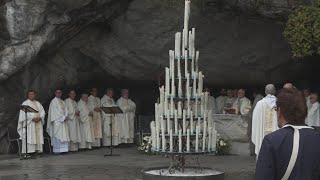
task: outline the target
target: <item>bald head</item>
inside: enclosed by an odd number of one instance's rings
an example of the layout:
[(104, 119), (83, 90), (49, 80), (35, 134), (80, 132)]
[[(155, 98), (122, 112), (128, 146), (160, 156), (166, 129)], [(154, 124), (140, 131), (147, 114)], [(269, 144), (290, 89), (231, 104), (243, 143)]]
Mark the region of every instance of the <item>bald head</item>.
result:
[(290, 89), (294, 88), (293, 84), (291, 83), (287, 83), (282, 87), (285, 89)]
[(270, 94), (271, 95), (275, 95), (276, 93), (276, 89), (274, 85), (273, 84), (270, 84), (266, 85), (265, 89), (265, 93), (266, 95)]

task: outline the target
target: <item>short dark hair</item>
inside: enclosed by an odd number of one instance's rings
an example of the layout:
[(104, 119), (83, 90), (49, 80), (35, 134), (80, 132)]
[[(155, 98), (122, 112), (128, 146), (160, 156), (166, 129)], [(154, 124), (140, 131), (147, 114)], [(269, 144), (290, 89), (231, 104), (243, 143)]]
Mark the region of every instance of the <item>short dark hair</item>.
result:
[(35, 94), (37, 93), (33, 90), (31, 89), (29, 90), (28, 90), (26, 94), (26, 95), (28, 99), (29, 93), (33, 92)]
[(291, 89), (281, 89), (277, 97), (277, 108), (280, 108), (280, 110), (284, 117), (287, 122), (293, 125), (301, 125), (305, 124), (305, 119), (307, 115), (307, 111), (306, 100), (301, 92), (294, 88), (289, 88)]

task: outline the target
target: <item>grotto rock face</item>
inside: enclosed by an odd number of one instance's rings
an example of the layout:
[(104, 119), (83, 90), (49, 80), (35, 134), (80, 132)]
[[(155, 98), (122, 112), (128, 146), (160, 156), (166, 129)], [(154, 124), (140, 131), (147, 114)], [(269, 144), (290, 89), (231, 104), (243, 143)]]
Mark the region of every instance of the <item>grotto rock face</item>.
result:
[[(161, 0), (50, 0), (12, 0), (0, 2), (0, 148), (0, 152), (4, 152), (6, 141), (6, 126), (17, 126), (17, 105), (24, 101), (26, 89), (35, 89), (38, 93), (38, 99), (42, 103), (49, 103), (55, 87), (71, 87), (98, 77), (108, 77), (119, 79), (156, 81), (164, 66), (168, 66), (168, 50), (174, 48), (174, 33), (182, 30), (183, 20), (183, 1)], [(292, 5), (286, 0), (272, 0), (264, 4), (264, 0), (229, 1), (225, 3), (219, 0), (208, 0), (203, 3), (193, 3), (190, 26), (196, 27), (196, 47), (200, 52), (200, 68), (204, 71), (206, 83), (216, 86), (251, 86), (262, 85), (268, 82), (280, 83), (286, 80), (298, 77), (297, 70), (303, 74), (305, 66), (299, 64), (295, 64), (290, 57), (290, 51), (282, 35), (284, 22), (268, 18), (285, 17)], [(253, 15), (257, 13), (265, 17)]]

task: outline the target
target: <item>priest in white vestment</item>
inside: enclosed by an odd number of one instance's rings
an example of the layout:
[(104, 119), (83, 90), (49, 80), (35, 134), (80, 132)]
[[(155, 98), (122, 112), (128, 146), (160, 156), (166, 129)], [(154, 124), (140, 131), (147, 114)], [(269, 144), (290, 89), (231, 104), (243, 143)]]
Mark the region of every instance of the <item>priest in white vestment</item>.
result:
[(43, 143), (44, 145), (43, 136), (43, 127), (45, 115), (45, 112), (42, 105), (37, 101), (35, 99), (35, 91), (31, 90), (27, 92), (28, 100), (24, 101), (21, 105), (26, 105), (31, 107), (37, 111), (39, 112), (37, 113), (27, 113), (27, 118), (26, 120), (25, 112), (21, 111), (20, 111), (17, 129), (18, 132), (22, 141), (22, 153), (26, 153), (26, 142), (25, 139), (26, 136), (25, 127), (27, 123), (27, 147), (28, 151), (27, 153), (42, 153), (43, 151)]
[(57, 154), (63, 153), (69, 151), (68, 144), (69, 146), (69, 135), (68, 128), (66, 120), (67, 120), (68, 112), (67, 108), (63, 100), (61, 99), (62, 93), (61, 89), (57, 89), (55, 92), (55, 96), (56, 96), (51, 102), (49, 108), (47, 126), (47, 131), (49, 135), (51, 138), (51, 143), (53, 147), (53, 152)]
[(78, 108), (80, 112), (80, 116), (79, 114), (80, 120), (80, 129), (81, 141), (79, 145), (79, 149), (91, 149), (92, 147), (92, 143), (95, 142), (94, 133), (94, 131), (92, 119), (93, 112), (89, 110), (88, 103), (88, 94), (83, 93), (81, 96), (81, 98), (78, 103)]
[(243, 89), (239, 89), (238, 92), (238, 97), (235, 101), (232, 108), (231, 109), (235, 110), (235, 114), (243, 115), (247, 115), (249, 112), (251, 108), (251, 101), (247, 98), (245, 96), (245, 90)]
[(78, 150), (79, 143), (81, 142), (80, 127), (80, 122), (79, 117), (80, 113), (78, 109), (77, 102), (75, 101), (76, 93), (74, 90), (70, 90), (69, 95), (69, 99), (68, 97), (65, 101), (66, 106), (68, 111), (67, 122), (69, 133), (70, 142), (69, 143), (69, 151), (71, 151), (73, 152)]
[(277, 122), (276, 101), (277, 100), (275, 96), (276, 92), (275, 86), (272, 84), (268, 84), (265, 88), (265, 93), (267, 96), (262, 99), (263, 100), (258, 101), (255, 108), (254, 109), (252, 119), (252, 134), (251, 139), (253, 143), (255, 146), (255, 154), (258, 156), (264, 136), (265, 136), (273, 132), (278, 129)]
[(216, 104), (217, 114), (222, 114), (223, 112), (224, 107), (225, 109), (226, 103), (226, 97), (227, 99), (226, 95), (226, 91), (225, 89), (221, 89), (220, 94), (221, 95), (216, 98)]
[(133, 143), (134, 137), (134, 121), (136, 108), (136, 104), (130, 99), (129, 98), (129, 93), (128, 89), (123, 89), (121, 93), (121, 97), (122, 96), (117, 102), (117, 105), (120, 107), (123, 112), (123, 114), (118, 114), (117, 117), (118, 122), (119, 120), (120, 132), (120, 136), (121, 142), (119, 143)]
[(312, 126), (320, 126), (320, 111), (318, 99), (318, 94), (316, 93), (311, 93), (310, 97), (310, 101), (311, 107), (309, 108), (307, 117), (305, 122), (306, 122), (307, 125)]
[[(105, 114), (102, 110), (103, 136), (103, 146), (110, 146), (111, 144), (111, 133), (110, 124), (112, 120), (112, 132), (113, 140), (112, 144), (115, 146), (118, 146), (119, 144), (119, 126), (118, 122), (116, 118), (113, 114)], [(101, 106), (104, 107), (110, 107), (117, 106), (113, 98), (114, 93), (113, 89), (109, 88), (106, 90), (106, 94), (102, 97), (101, 102)]]
[(209, 88), (205, 88), (204, 91), (209, 93), (208, 100), (208, 105), (207, 103), (208, 110), (211, 110), (212, 112), (212, 114), (216, 114), (217, 113), (216, 102), (215, 97), (211, 95), (213, 93), (211, 93)]
[(227, 91), (227, 95), (225, 105), (224, 109), (225, 108), (231, 108), (233, 105), (236, 99), (236, 98), (233, 97), (233, 90), (229, 89)]
[(93, 88), (91, 92), (91, 94), (88, 99), (89, 109), (89, 110), (93, 112), (92, 120), (94, 129), (94, 134), (95, 142), (93, 143), (92, 144), (93, 147), (99, 147), (101, 146), (102, 132), (101, 114), (101, 110), (100, 107), (101, 103), (99, 98), (97, 97), (97, 93), (98, 93), (96, 88)]
[(310, 101), (310, 97), (311, 93), (309, 89), (304, 89), (303, 91), (304, 97), (305, 97), (308, 110), (310, 109), (312, 105)]

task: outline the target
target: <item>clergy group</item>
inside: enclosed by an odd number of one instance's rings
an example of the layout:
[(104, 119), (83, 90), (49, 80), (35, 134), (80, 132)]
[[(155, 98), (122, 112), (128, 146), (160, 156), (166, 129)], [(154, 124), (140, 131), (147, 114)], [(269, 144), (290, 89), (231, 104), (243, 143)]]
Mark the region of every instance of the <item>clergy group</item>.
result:
[[(121, 97), (115, 102), (113, 98), (114, 92), (113, 88), (108, 88), (102, 98), (97, 97), (98, 92), (96, 88), (92, 88), (90, 94), (82, 93), (80, 100), (76, 103), (76, 91), (71, 89), (68, 93), (69, 98), (62, 100), (62, 89), (55, 89), (55, 96), (51, 101), (49, 107), (47, 119), (45, 119), (46, 112), (43, 107), (36, 99), (35, 91), (31, 90), (27, 91), (27, 100), (21, 104), (29, 106), (37, 111), (37, 113), (27, 113), (20, 111), (19, 119), (18, 123), (17, 130), (22, 140), (22, 153), (26, 153), (35, 154), (43, 152), (44, 137), (43, 136), (43, 127), (46, 122), (46, 130), (51, 140), (51, 144), (54, 154), (58, 154), (77, 151), (82, 149), (84, 150), (106, 146), (115, 145), (133, 143), (134, 135), (134, 121), (136, 106), (134, 102), (129, 97), (129, 90), (124, 88), (121, 92)], [(101, 107), (113, 107), (117, 106), (124, 112), (116, 115), (110, 114), (106, 114)], [(27, 153), (26, 150), (26, 142), (27, 144)]]

